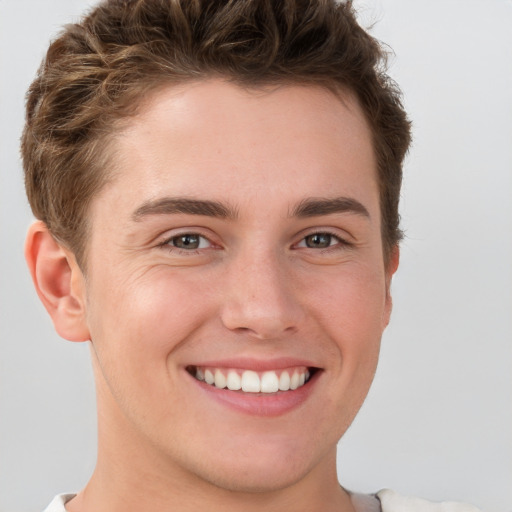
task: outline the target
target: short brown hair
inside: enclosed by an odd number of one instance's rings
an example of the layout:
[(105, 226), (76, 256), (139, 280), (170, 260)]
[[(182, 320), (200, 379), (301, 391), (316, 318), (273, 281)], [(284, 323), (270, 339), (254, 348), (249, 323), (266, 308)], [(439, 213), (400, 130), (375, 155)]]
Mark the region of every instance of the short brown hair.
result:
[(83, 261), (88, 229), (87, 212), (91, 200), (108, 179), (108, 143), (120, 121), (134, 115), (144, 96), (159, 87), (221, 76), (243, 86), (255, 87), (276, 84), (315, 84), (339, 91), (348, 90), (356, 95), (371, 128), (378, 167), (383, 246), (386, 257), (401, 238), (398, 209), (403, 159), (410, 143), (410, 126), (400, 100), (400, 91), (385, 73), (386, 54), (379, 43), (358, 25), (352, 3), (333, 0), (105, 0), (76, 24), (68, 25), (51, 45), (27, 96), (26, 125), (21, 139), (27, 193), (34, 215), (45, 222), (55, 237), (74, 251), (79, 263)]

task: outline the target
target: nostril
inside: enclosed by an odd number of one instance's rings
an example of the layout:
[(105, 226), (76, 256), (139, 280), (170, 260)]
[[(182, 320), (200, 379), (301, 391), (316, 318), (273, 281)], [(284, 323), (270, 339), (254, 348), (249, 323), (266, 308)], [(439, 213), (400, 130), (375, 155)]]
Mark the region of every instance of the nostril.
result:
[(289, 287), (289, 282), (286, 278), (286, 269), (277, 266), (276, 259), (264, 258), (259, 258), (256, 269), (253, 265), (227, 277), (225, 284), (225, 293), (220, 315), (222, 323), (231, 331), (257, 339), (278, 339), (296, 332), (305, 317), (304, 311), (300, 301)]

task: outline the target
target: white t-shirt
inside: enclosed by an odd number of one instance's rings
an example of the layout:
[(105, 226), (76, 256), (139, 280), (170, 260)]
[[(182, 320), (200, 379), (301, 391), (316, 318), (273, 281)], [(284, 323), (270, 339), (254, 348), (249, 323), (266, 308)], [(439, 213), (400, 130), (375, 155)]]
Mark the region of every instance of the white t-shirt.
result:
[[(373, 495), (367, 495), (351, 493), (351, 497), (354, 507), (357, 512), (481, 512), (475, 507), (470, 505), (454, 502), (446, 502), (434, 503), (423, 499), (411, 497), (404, 497), (391, 490), (385, 489)], [(63, 494), (56, 496), (44, 512), (66, 512), (65, 504), (73, 498), (76, 494)]]

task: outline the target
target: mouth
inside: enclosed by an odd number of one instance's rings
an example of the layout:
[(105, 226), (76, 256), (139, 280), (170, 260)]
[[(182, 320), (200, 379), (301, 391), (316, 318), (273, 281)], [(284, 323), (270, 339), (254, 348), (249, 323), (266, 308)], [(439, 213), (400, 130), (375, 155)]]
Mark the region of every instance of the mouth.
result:
[(197, 380), (217, 389), (223, 389), (240, 393), (247, 393), (265, 395), (294, 391), (306, 385), (319, 369), (312, 367), (300, 366), (283, 369), (262, 371), (260, 372), (248, 369), (207, 367), (203, 366), (188, 366), (186, 369), (189, 374)]

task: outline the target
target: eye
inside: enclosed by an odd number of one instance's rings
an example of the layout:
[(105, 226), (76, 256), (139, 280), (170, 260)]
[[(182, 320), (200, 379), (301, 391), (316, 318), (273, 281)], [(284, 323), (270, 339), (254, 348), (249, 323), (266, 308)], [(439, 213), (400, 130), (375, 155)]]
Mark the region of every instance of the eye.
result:
[(207, 248), (211, 246), (211, 243), (204, 237), (198, 234), (192, 233), (185, 233), (173, 237), (166, 242), (166, 245), (178, 248), (184, 250), (194, 250)]
[(314, 233), (304, 237), (298, 245), (298, 247), (304, 247), (318, 249), (324, 249), (343, 242), (340, 238), (332, 234), (325, 232), (320, 233)]

